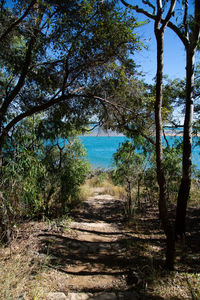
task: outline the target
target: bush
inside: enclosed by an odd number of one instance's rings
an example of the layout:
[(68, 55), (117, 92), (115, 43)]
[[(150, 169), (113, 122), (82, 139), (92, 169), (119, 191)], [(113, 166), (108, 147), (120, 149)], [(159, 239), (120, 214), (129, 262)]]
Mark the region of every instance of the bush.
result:
[[(89, 169), (89, 165), (86, 159), (87, 152), (79, 140), (75, 138), (71, 138), (68, 142), (62, 142), (62, 147), (59, 143), (59, 137), (55, 138), (56, 142), (46, 143), (36, 135), (32, 123), (32, 119), (26, 118), (15, 130), (11, 139), (6, 143), (7, 147), (3, 151), (4, 157), (1, 171), (0, 192), (1, 190), (0, 201), (0, 230), (2, 235), (16, 223), (18, 218), (25, 217), (38, 217), (42, 215), (47, 214), (54, 208), (62, 214), (69, 211), (69, 208), (77, 204), (80, 185), (82, 185), (88, 174)], [(34, 127), (38, 123), (38, 119), (33, 119)]]
[(69, 205), (71, 207), (77, 202), (80, 186), (84, 182), (87, 177), (89, 170), (89, 165), (86, 159), (86, 150), (78, 139), (74, 139), (73, 142), (69, 143), (61, 147), (57, 144), (56, 146), (52, 147), (51, 145), (46, 147), (45, 152), (45, 156), (43, 162), (47, 170), (47, 179), (46, 186), (48, 186), (47, 191), (46, 206), (49, 206), (50, 202), (49, 195), (52, 191), (52, 197), (56, 203), (61, 205), (63, 212), (63, 214)]

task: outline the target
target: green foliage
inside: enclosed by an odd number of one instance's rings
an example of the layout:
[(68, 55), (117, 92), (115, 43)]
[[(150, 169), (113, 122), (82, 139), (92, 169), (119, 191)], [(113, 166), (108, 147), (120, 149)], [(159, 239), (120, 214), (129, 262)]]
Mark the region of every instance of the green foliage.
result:
[(41, 139), (36, 135), (39, 123), (45, 119), (39, 116), (35, 118), (28, 118), (22, 122), (15, 129), (10, 137), (6, 148), (4, 148), (4, 160), (2, 169), (1, 186), (1, 190), (8, 206), (16, 217), (23, 216), (35, 216), (44, 213), (49, 213), (51, 207), (58, 207), (62, 206), (62, 213), (66, 212), (73, 201), (77, 201), (79, 189), (79, 187), (84, 181), (87, 175), (89, 169), (89, 165), (86, 159), (86, 151), (78, 139), (72, 138), (62, 145), (59, 143), (48, 142)]
[[(125, 210), (128, 216), (130, 217), (134, 214), (134, 210), (136, 205), (140, 206), (140, 191), (144, 176), (148, 163), (146, 153), (142, 151), (142, 147), (138, 147), (137, 142), (136, 144), (132, 141), (127, 141), (122, 144), (114, 155), (114, 160), (116, 167), (113, 172), (113, 178), (114, 182), (118, 184), (122, 184), (126, 187), (127, 197), (127, 206)], [(132, 190), (135, 187), (137, 190), (135, 200), (133, 202)], [(135, 203), (137, 199), (137, 204)]]
[[(128, 141), (122, 144), (114, 155), (114, 160), (116, 167), (113, 173), (113, 179), (115, 183), (125, 185), (127, 190), (130, 183), (131, 189), (136, 189), (136, 198), (139, 202), (141, 195), (145, 199), (149, 201), (154, 201), (157, 197), (158, 189), (156, 173), (156, 168), (155, 149), (150, 147), (151, 148), (146, 148), (146, 146), (141, 139), (137, 140), (137, 138), (134, 143)], [(182, 143), (179, 141), (169, 147), (169, 146), (164, 148), (163, 159), (163, 163), (166, 181), (168, 196), (169, 201), (176, 201), (177, 194), (180, 182), (181, 176), (182, 147)], [(140, 190), (140, 187), (144, 187)]]
[(6, 147), (3, 148), (4, 160), (2, 169), (1, 184), (1, 190), (4, 196), (13, 208), (13, 213), (20, 215), (32, 216), (39, 213), (44, 202), (43, 196), (44, 190), (44, 184), (42, 180), (45, 176), (46, 172), (46, 168), (42, 163), (38, 153), (39, 149), (42, 149), (42, 143), (37, 138), (34, 131), (35, 122), (39, 122), (39, 118), (31, 118), (25, 120), (12, 134), (9, 138)]
[[(168, 200), (173, 202), (177, 200), (177, 195), (181, 178), (182, 164), (181, 166), (182, 160), (182, 142), (181, 140), (177, 140), (173, 145), (169, 145), (164, 148), (163, 151), (163, 167), (165, 176), (167, 192), (168, 196)], [(158, 193), (158, 186), (156, 178), (156, 163), (155, 152), (153, 152), (151, 158), (150, 168), (147, 171), (145, 175), (145, 185), (147, 189), (147, 193), (149, 198), (151, 198), (150, 194), (151, 192), (155, 199), (156, 198), (154, 193)]]
[(172, 201), (176, 201), (177, 199), (177, 194), (178, 192), (181, 179), (182, 161), (182, 142), (177, 142), (171, 147), (166, 147), (164, 150), (164, 157), (163, 164), (165, 175), (167, 186), (168, 195), (168, 199)]
[(103, 172), (100, 172), (97, 176), (96, 180), (96, 184), (97, 186), (101, 186), (102, 185), (104, 181), (109, 179), (109, 177), (108, 173), (101, 171)]
[(106, 184), (110, 184), (108, 182), (110, 178), (110, 172), (107, 170), (105, 170), (101, 168), (98, 168), (94, 170), (93, 171), (91, 175), (90, 183), (92, 186), (93, 187), (102, 187)]
[(118, 183), (123, 184), (128, 180), (134, 183), (135, 179), (139, 179), (141, 175), (145, 170), (147, 167), (147, 157), (145, 157), (145, 155), (144, 151), (138, 149), (137, 145), (132, 141), (126, 141), (125, 143), (121, 144), (117, 151), (114, 155), (114, 160), (116, 167), (114, 171), (113, 176), (114, 180)]
[(36, 214), (40, 211), (44, 201), (43, 198), (44, 186), (41, 180), (45, 175), (45, 166), (43, 166), (37, 155), (32, 151), (23, 149), (11, 159), (7, 159), (4, 166), (2, 168), (2, 173), (1, 190), (4, 196), (9, 202), (9, 204), (14, 210), (15, 215), (21, 215), (32, 216)]
[[(126, 56), (133, 53), (138, 44), (138, 37), (132, 32), (138, 25), (133, 17), (125, 11), (120, 9), (114, 1), (104, 1), (101, 5), (100, 1), (91, 0), (61, 1), (39, 1), (37, 5), (31, 8), (26, 17), (17, 26), (9, 27), (16, 19), (21, 17), (31, 2), (30, 1), (13, 1), (13, 6), (8, 9), (6, 0), (0, 11), (0, 36), (8, 32), (0, 43), (0, 66), (1, 70), (0, 81), (2, 88), (0, 95), (0, 101), (2, 105), (0, 109), (0, 121), (2, 138), (7, 134), (7, 130), (12, 128), (18, 121), (37, 112), (55, 106), (48, 114), (69, 124), (77, 126), (88, 124), (88, 118), (94, 114), (96, 109), (96, 102), (86, 88), (101, 81), (107, 74), (107, 66), (116, 60), (120, 65)], [(3, 143), (0, 139), (0, 147)]]
[(89, 164), (86, 159), (87, 154), (85, 149), (81, 143), (78, 139), (73, 139), (65, 145), (60, 145), (58, 143), (52, 147), (52, 145), (46, 146), (44, 159), (43, 162), (45, 164), (47, 171), (47, 178), (46, 183), (48, 187), (47, 191), (49, 194), (49, 190), (53, 188), (55, 192), (53, 197), (56, 202), (62, 204), (63, 214), (66, 208), (74, 204), (78, 199), (79, 188), (86, 178), (89, 171)]

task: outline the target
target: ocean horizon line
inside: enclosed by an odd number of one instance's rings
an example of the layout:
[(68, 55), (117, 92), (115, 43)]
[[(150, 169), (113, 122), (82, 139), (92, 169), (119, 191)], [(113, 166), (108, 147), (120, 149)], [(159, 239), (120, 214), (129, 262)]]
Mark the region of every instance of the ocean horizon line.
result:
[[(80, 137), (125, 137), (129, 138), (126, 135), (118, 133), (90, 133), (92, 134), (87, 133), (89, 134), (77, 135)], [(164, 137), (165, 136), (175, 136), (179, 137), (179, 136), (183, 137), (183, 131), (178, 131), (176, 132), (164, 132), (166, 133), (161, 135)], [(194, 134), (191, 136), (196, 137), (200, 137), (200, 134)], [(156, 135), (154, 132), (153, 134), (149, 136), (151, 137), (155, 137)]]

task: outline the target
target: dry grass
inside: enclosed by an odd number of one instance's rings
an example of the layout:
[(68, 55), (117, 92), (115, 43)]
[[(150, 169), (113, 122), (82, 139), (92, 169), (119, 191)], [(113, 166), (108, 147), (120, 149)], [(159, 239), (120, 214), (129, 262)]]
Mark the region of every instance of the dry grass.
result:
[(117, 198), (122, 199), (126, 197), (126, 192), (124, 187), (120, 186), (114, 185), (111, 180), (107, 179), (102, 182), (101, 186), (103, 189), (102, 188), (102, 193), (105, 194), (111, 195)]
[(21, 299), (26, 300), (42, 300), (46, 298), (47, 293), (54, 291), (59, 290), (60, 284), (63, 280), (66, 280), (66, 274), (58, 274), (58, 271), (48, 268), (48, 264), (51, 257), (48, 255), (38, 253), (38, 238), (37, 236), (40, 232), (40, 226), (48, 228), (48, 224), (43, 222), (37, 223), (39, 222), (31, 222), (25, 225), (26, 229), (22, 228), (21, 233), (12, 241), (9, 247), (0, 247), (0, 299), (5, 300)]
[(198, 275), (184, 273), (180, 274), (176, 272), (175, 272), (169, 276), (168, 277), (166, 273), (166, 278), (162, 279), (158, 279), (157, 283), (156, 283), (154, 291), (158, 293), (159, 295), (165, 299), (173, 299), (198, 300), (200, 296), (199, 281)]
[(83, 201), (88, 200), (86, 199), (93, 195), (93, 188), (90, 183), (90, 180), (86, 180), (86, 182), (80, 187), (79, 196), (78, 196), (80, 200), (81, 201)]
[(199, 207), (200, 205), (200, 182), (194, 179), (192, 182), (191, 186), (190, 199), (190, 205), (194, 206), (195, 207)]
[(7, 253), (8, 249), (3, 249), (5, 251), (1, 250), (2, 254), (0, 262), (1, 275), (0, 278), (0, 299), (10, 300), (22, 296), (26, 299), (42, 299), (43, 293), (45, 290), (45, 286), (49, 286), (52, 282), (49, 280), (43, 280), (43, 269), (46, 263), (40, 259), (36, 260), (38, 261), (33, 261), (33, 258), (29, 255), (27, 255), (26, 249), (20, 249), (20, 252), (17, 252), (8, 256)]
[(117, 198), (122, 199), (126, 197), (126, 193), (125, 188), (121, 186), (117, 186), (113, 184), (112, 180), (105, 174), (103, 177), (102, 175), (99, 179), (99, 176), (94, 176), (93, 178), (86, 180), (85, 184), (81, 186), (80, 190), (80, 194), (79, 196), (82, 201), (86, 200), (87, 198), (91, 196), (95, 193), (97, 188), (99, 188), (99, 193), (102, 194), (106, 194), (111, 195)]
[[(195, 262), (195, 258), (190, 259), (189, 255), (185, 259), (186, 263), (182, 261), (183, 255), (178, 252), (176, 266), (177, 271), (171, 272), (166, 271), (155, 262), (163, 260), (165, 244), (164, 236), (157, 221), (158, 217), (157, 209), (149, 213), (145, 209), (145, 213), (134, 217), (132, 239), (127, 239), (127, 248), (130, 255), (130, 262), (133, 261), (133, 267), (142, 279), (142, 285), (139, 289), (139, 292), (143, 293), (145, 300), (149, 299), (178, 300), (196, 300), (200, 299), (200, 275), (199, 271), (188, 271)], [(25, 300), (44, 300), (47, 293), (55, 291), (63, 291), (67, 281), (67, 275), (48, 267), (49, 261), (52, 258), (47, 254), (41, 254), (38, 247), (39, 242), (38, 236), (42, 230), (51, 230), (49, 222), (30, 222), (20, 227), (10, 247), (0, 247), (0, 299), (5, 300), (12, 300), (20, 297)], [(81, 187), (80, 194), (80, 199), (83, 201), (92, 195), (95, 190), (95, 181), (103, 194), (109, 194), (119, 198), (124, 198), (126, 194), (125, 189), (120, 186), (114, 186), (110, 179), (107, 177), (102, 180), (95, 178), (89, 180)], [(191, 198), (190, 202), (194, 208), (199, 207), (200, 191), (197, 183), (193, 182), (191, 192)], [(199, 254), (194, 252), (191, 254), (199, 260)], [(63, 227), (63, 220), (59, 224), (67, 231), (67, 224)], [(179, 249), (185, 255), (185, 249)], [(130, 223), (127, 228), (130, 229)]]
[(154, 296), (162, 297), (162, 299), (166, 299), (181, 300), (181, 299), (188, 300), (200, 300), (200, 275), (194, 273), (190, 274), (185, 272), (181, 273), (175, 271), (170, 273), (166, 271), (160, 270), (155, 270), (154, 268), (150, 268), (148, 273), (152, 273), (146, 276), (148, 284), (146, 286), (150, 291), (152, 290)]
[[(139, 290), (143, 295), (143, 300), (153, 299), (158, 300), (200, 300), (200, 273), (183, 271), (187, 267), (179, 261), (176, 262), (176, 271), (170, 272), (164, 269), (161, 265), (155, 262), (163, 260), (163, 244), (155, 245), (153, 241), (146, 241), (147, 235), (142, 234), (139, 229), (138, 233), (134, 235), (133, 242), (128, 245), (129, 250), (133, 261), (134, 268), (139, 275), (142, 280), (142, 284)], [(144, 239), (144, 242), (134, 240), (134, 238)], [(160, 237), (155, 235), (153, 238), (158, 238)]]

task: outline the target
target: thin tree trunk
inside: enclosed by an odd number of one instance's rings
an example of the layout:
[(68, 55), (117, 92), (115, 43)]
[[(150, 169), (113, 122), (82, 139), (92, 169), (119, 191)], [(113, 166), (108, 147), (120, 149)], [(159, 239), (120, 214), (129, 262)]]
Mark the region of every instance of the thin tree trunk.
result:
[(49, 204), (51, 197), (54, 192), (54, 187), (53, 186), (51, 187), (45, 202), (45, 216), (48, 216), (49, 214)]
[(187, 57), (186, 80), (186, 106), (184, 126), (183, 143), (183, 148), (182, 171), (182, 176), (181, 183), (178, 195), (176, 214), (176, 218), (175, 227), (176, 236), (180, 236), (182, 238), (185, 234), (186, 228), (185, 223), (186, 217), (187, 203), (189, 198), (191, 183), (191, 169), (192, 161), (191, 163), (192, 140), (193, 114), (193, 100), (194, 78), (194, 51), (190, 51), (190, 49), (186, 49), (187, 53)]
[(195, 52), (196, 52), (200, 36), (200, 0), (195, 0), (194, 6), (195, 5), (193, 25), (189, 33), (189, 27), (187, 22), (188, 14), (188, 2), (185, 2), (185, 10), (184, 21), (185, 35), (187, 42), (184, 43), (186, 51), (186, 99), (184, 128), (183, 143), (182, 175), (181, 183), (178, 195), (176, 215), (176, 220), (175, 227), (176, 237), (180, 236), (181, 238), (185, 235), (186, 229), (186, 217), (187, 203), (189, 198), (191, 183), (191, 159), (192, 139), (193, 117), (193, 108), (194, 106), (193, 101), (194, 79), (194, 70)]
[(175, 245), (175, 238), (174, 229), (170, 221), (168, 216), (167, 199), (167, 191), (164, 173), (163, 164), (163, 157), (162, 134), (162, 89), (163, 67), (163, 63), (164, 33), (155, 23), (155, 32), (157, 43), (157, 65), (156, 86), (156, 90), (155, 113), (156, 135), (156, 152), (157, 174), (157, 178), (159, 186), (159, 209), (160, 219), (166, 236), (167, 242), (166, 240), (167, 245), (166, 254), (166, 268), (172, 270), (174, 269)]
[(10, 242), (12, 234), (12, 228), (13, 224), (12, 224), (14, 219), (14, 215), (11, 207), (8, 206), (4, 198), (2, 193), (0, 191), (0, 242), (1, 242), (5, 243)]
[(129, 180), (127, 178), (127, 183), (128, 197), (128, 217), (131, 217), (132, 205), (132, 201), (131, 188), (131, 184)]
[(140, 208), (141, 207), (140, 198), (140, 187), (141, 179), (140, 177), (137, 181), (137, 199), (138, 207)]

